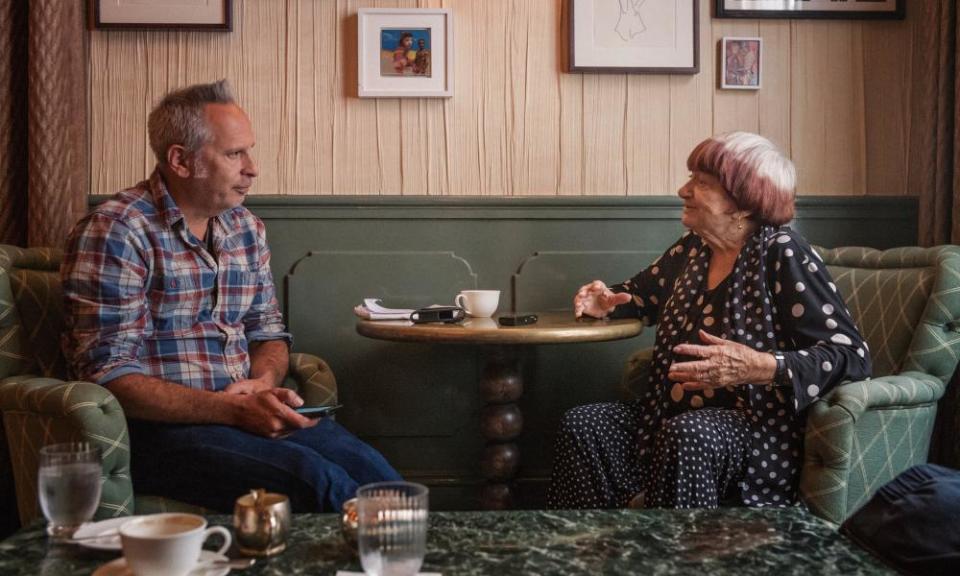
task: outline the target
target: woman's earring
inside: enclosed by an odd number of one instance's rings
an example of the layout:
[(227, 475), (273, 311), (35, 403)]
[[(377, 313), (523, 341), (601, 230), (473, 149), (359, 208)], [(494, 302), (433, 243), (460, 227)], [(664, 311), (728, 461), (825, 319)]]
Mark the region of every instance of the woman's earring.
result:
[(741, 231), (743, 230), (742, 218), (742, 214), (738, 213), (737, 218), (737, 229)]

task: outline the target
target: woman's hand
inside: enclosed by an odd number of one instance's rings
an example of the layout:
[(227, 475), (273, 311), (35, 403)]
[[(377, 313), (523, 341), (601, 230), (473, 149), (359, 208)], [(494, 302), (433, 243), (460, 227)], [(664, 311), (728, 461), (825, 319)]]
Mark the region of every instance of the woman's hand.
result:
[(681, 382), (685, 390), (693, 391), (754, 383), (768, 383), (773, 380), (776, 372), (776, 360), (772, 354), (756, 351), (745, 345), (717, 337), (700, 330), (700, 338), (707, 345), (683, 344), (677, 345), (673, 350), (674, 354), (692, 356), (701, 359), (693, 361), (675, 363), (670, 366), (668, 376), (672, 381)]
[(574, 311), (577, 318), (585, 314), (597, 318), (604, 318), (618, 305), (629, 302), (632, 298), (629, 293), (613, 293), (602, 281), (596, 280), (579, 288), (574, 300)]

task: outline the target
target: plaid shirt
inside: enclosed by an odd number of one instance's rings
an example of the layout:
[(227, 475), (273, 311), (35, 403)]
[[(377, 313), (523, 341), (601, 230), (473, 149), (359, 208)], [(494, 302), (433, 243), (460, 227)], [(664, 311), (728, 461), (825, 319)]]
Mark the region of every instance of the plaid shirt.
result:
[(224, 212), (212, 219), (207, 233), (213, 253), (192, 234), (157, 170), (150, 179), (117, 194), (79, 222), (70, 237), (61, 270), (64, 291), (66, 330), (63, 339), (64, 352), (76, 378), (103, 384), (125, 374), (144, 374), (198, 389), (221, 390), (232, 382), (249, 377), (248, 342), (291, 338), (284, 328), (275, 295), (263, 222), (241, 206)]

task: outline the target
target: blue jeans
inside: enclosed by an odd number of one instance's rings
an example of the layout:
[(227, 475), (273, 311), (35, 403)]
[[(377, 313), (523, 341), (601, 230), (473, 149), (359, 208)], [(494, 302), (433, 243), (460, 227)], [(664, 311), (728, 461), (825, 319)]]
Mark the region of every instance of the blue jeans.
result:
[(236, 498), (257, 487), (288, 495), (294, 512), (340, 511), (343, 502), (355, 496), (358, 486), (373, 482), (402, 479), (381, 454), (329, 418), (323, 418), (315, 427), (296, 431), (283, 439), (270, 439), (251, 434), (236, 428), (219, 425), (179, 425), (129, 420), (134, 494), (148, 494), (170, 498), (226, 513), (232, 512)]

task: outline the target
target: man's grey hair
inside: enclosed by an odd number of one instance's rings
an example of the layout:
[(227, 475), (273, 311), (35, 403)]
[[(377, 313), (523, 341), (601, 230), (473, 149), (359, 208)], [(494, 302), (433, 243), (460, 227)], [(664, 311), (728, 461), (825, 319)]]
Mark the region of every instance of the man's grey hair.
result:
[(210, 140), (211, 136), (204, 114), (204, 109), (207, 104), (236, 104), (230, 85), (227, 80), (223, 79), (209, 84), (197, 84), (168, 93), (151, 112), (148, 119), (148, 131), (150, 145), (160, 165), (167, 165), (167, 151), (171, 145), (182, 145), (189, 155), (195, 153)]

